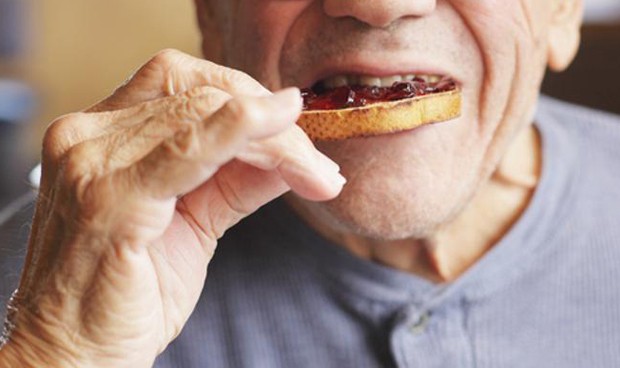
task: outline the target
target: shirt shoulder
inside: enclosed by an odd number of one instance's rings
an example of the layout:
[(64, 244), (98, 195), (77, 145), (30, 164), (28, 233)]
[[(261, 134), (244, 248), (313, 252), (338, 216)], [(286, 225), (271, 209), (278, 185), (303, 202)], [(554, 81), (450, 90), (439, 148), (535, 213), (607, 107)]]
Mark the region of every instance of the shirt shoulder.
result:
[(620, 116), (612, 113), (594, 109), (554, 99), (546, 96), (542, 96), (539, 103), (537, 117), (537, 122), (542, 125), (553, 126), (552, 130), (557, 133), (561, 130), (565, 134), (572, 139), (572, 144), (578, 145), (586, 148), (590, 151), (608, 151), (612, 154), (609, 158), (620, 159), (620, 120)]
[(601, 207), (605, 207), (606, 211), (620, 215), (620, 193), (617, 189), (620, 185), (620, 151), (620, 116), (613, 114), (556, 100), (544, 96), (540, 101), (537, 119), (537, 123), (544, 132), (542, 141), (553, 140), (551, 154), (558, 156), (555, 161), (559, 163), (563, 161), (567, 164), (572, 166), (572, 184), (576, 189), (572, 191), (578, 198), (593, 200)]

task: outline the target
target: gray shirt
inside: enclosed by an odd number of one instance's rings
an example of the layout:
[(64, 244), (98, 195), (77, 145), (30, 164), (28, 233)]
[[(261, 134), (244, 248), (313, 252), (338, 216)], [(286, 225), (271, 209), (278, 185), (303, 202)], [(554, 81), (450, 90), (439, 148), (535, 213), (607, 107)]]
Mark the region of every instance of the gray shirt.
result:
[(450, 284), (433, 284), (423, 279), (356, 258), (338, 246), (327, 242), (296, 218), (281, 200), (273, 202), (229, 231), (219, 245), (201, 298), (185, 329), (156, 362), (156, 367), (357, 367), (467, 367), (486, 368), (509, 367), (620, 367), (620, 118), (542, 98), (536, 119), (543, 141), (543, 169), (541, 181), (526, 212), (505, 237), (461, 277)]

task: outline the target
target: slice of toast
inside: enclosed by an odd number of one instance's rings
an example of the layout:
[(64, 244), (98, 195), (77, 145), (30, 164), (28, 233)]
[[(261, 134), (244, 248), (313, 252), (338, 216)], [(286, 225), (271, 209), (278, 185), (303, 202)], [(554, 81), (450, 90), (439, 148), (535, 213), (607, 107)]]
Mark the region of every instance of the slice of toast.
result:
[(308, 110), (303, 112), (297, 123), (313, 141), (320, 140), (338, 140), (356, 137), (361, 137), (398, 132), (415, 128), (422, 125), (450, 120), (460, 116), (461, 106), (461, 92), (458, 88), (450, 91), (430, 94), (400, 100), (374, 103), (359, 107), (347, 108), (332, 110)]

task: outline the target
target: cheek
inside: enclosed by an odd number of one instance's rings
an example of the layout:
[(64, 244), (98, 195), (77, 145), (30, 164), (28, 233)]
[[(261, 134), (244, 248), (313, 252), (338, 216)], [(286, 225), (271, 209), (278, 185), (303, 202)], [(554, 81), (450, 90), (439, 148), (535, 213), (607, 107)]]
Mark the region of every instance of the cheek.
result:
[(302, 13), (314, 1), (310, 0), (284, 1), (280, 0), (266, 0), (260, 1), (249, 0), (240, 2), (239, 9), (233, 21), (233, 36), (227, 50), (229, 66), (246, 72), (272, 90), (280, 89), (282, 85), (278, 71), (283, 46), (290, 30)]
[[(545, 59), (544, 30), (544, 12), (541, 5), (534, 6), (532, 1), (516, 0), (512, 1), (482, 0), (474, 2), (467, 0), (453, 0), (452, 4), (466, 24), (475, 39), (484, 67), (483, 83), (479, 92), (479, 139), (487, 148), (484, 154), (485, 174), (489, 174), (503, 154), (518, 131), (530, 122), (544, 71)], [(534, 14), (534, 7), (538, 12)]]
[(484, 64), (486, 88), (497, 88), (499, 95), (487, 96), (496, 101), (504, 101), (507, 97), (508, 89), (526, 75), (532, 82), (532, 77), (540, 74), (544, 70), (545, 48), (545, 26), (548, 15), (547, 6), (533, 5), (533, 1), (519, 0), (508, 1), (488, 0), (482, 0), (474, 2), (467, 0), (452, 0), (454, 7), (460, 14), (475, 39)]

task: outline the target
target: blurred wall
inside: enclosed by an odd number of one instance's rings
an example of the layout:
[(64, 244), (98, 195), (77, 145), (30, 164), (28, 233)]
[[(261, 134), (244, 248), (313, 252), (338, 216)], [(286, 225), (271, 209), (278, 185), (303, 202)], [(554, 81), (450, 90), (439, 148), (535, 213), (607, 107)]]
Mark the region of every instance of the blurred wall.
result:
[(106, 96), (154, 53), (163, 48), (173, 47), (195, 55), (199, 55), (199, 37), (194, 13), (193, 0), (29, 0), (31, 4), (31, 33), (30, 50), (27, 60), (28, 78), (38, 92), (40, 100), (38, 119), (33, 135), (33, 144), (37, 146), (44, 128), (54, 117), (83, 108)]
[(585, 0), (585, 12), (581, 43), (578, 55), (572, 65), (564, 73), (547, 73), (542, 89), (544, 93), (568, 101), (620, 114), (620, 0)]
[(542, 87), (543, 92), (563, 100), (620, 114), (620, 24), (607, 23), (609, 24), (588, 24), (582, 28), (582, 41), (579, 52), (575, 60), (568, 70), (558, 74), (554, 73), (548, 73)]
[(586, 24), (616, 22), (620, 20), (620, 1), (616, 0), (584, 0), (585, 10), (584, 19)]

